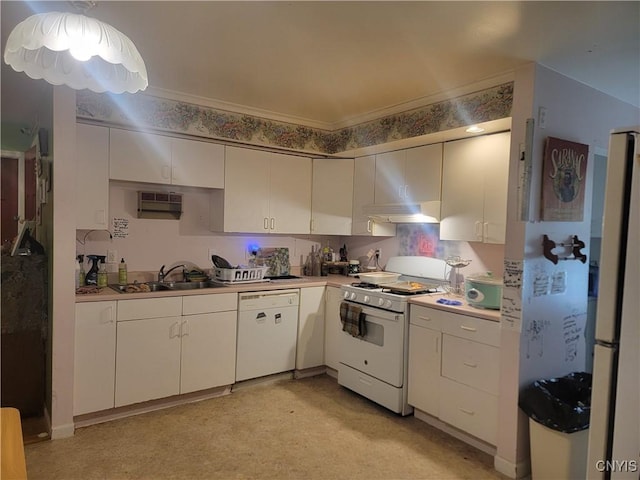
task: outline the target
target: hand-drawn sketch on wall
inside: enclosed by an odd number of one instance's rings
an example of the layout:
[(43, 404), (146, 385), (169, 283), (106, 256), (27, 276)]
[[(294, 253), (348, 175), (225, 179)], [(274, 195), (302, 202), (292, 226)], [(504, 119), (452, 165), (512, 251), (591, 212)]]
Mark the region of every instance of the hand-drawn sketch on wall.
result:
[(589, 147), (587, 145), (551, 137), (547, 137), (545, 145), (543, 160), (542, 191), (542, 208), (541, 217), (542, 221), (583, 221), (586, 180), (586, 172)]

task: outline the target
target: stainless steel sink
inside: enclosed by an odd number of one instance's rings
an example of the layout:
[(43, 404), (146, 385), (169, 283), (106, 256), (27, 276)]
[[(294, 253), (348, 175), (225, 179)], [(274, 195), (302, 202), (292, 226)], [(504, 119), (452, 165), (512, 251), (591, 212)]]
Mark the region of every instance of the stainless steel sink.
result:
[(195, 282), (153, 282), (136, 283), (125, 285), (119, 285), (113, 284), (108, 286), (119, 293), (146, 293), (162, 291), (175, 291), (224, 287), (224, 285), (213, 281)]

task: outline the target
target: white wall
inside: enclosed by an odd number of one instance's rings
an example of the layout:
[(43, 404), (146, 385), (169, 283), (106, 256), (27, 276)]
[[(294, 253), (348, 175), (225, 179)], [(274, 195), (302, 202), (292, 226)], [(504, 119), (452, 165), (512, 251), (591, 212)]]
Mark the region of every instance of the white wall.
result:
[[(584, 334), (587, 306), (588, 265), (577, 261), (564, 261), (556, 265), (542, 256), (542, 235), (546, 234), (557, 243), (567, 242), (573, 234), (586, 242), (583, 253), (589, 253), (591, 202), (585, 201), (585, 216), (582, 222), (539, 222), (540, 196), (543, 146), (547, 135), (589, 145), (589, 162), (593, 162), (593, 154), (607, 148), (609, 131), (618, 126), (637, 124), (640, 119), (640, 110), (539, 65), (532, 64), (520, 69), (516, 74), (512, 128), (512, 144), (507, 243), (505, 247), (505, 258), (523, 262), (523, 281), (520, 296), (522, 311), (522, 329), (502, 329), (501, 360), (500, 420), (496, 468), (510, 476), (525, 475), (529, 452), (526, 416), (517, 408), (518, 389), (530, 384), (533, 380), (561, 376), (570, 372), (584, 370), (586, 360)], [(533, 141), (531, 187), (529, 202), (532, 222), (521, 222), (518, 200), (519, 145), (525, 143), (524, 124), (529, 117), (536, 119)], [(537, 296), (533, 294), (534, 281), (541, 276), (552, 275), (559, 272), (566, 273), (566, 289), (562, 294)], [(545, 128), (540, 128), (537, 121), (539, 107), (547, 108)], [(587, 181), (589, 195), (592, 188)], [(592, 174), (592, 165), (587, 174)]]

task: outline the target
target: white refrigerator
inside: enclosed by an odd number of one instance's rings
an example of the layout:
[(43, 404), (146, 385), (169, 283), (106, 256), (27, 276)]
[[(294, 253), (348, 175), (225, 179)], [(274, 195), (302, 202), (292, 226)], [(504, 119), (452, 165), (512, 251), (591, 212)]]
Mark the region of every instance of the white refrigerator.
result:
[(596, 319), (593, 376), (587, 471), (587, 479), (638, 479), (640, 475), (640, 170), (640, 127), (616, 130), (611, 134), (608, 154), (600, 269), (599, 290)]

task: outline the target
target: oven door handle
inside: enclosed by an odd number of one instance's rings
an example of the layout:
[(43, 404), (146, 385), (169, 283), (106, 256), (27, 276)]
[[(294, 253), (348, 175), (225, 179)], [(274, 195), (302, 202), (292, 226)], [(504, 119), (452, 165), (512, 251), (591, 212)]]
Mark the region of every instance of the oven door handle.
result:
[(390, 322), (398, 322), (402, 319), (403, 315), (402, 313), (392, 312), (374, 308), (364, 306), (350, 302), (346, 302), (354, 305), (358, 305), (362, 307), (362, 313), (365, 314), (367, 321), (376, 321), (373, 319), (381, 319)]

